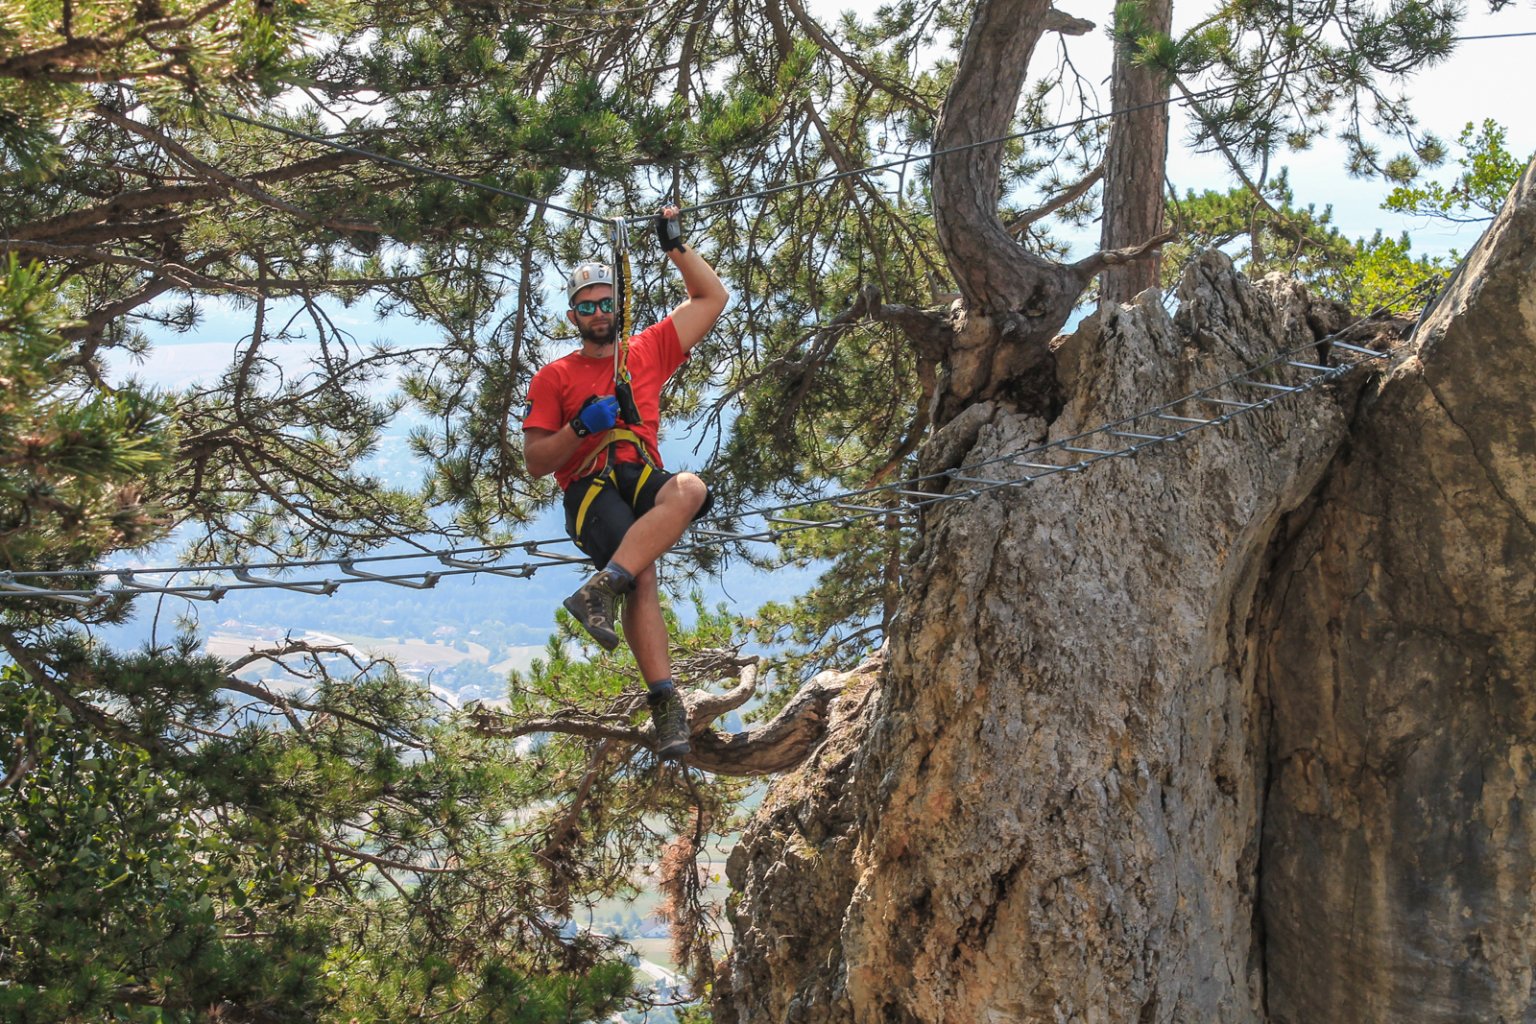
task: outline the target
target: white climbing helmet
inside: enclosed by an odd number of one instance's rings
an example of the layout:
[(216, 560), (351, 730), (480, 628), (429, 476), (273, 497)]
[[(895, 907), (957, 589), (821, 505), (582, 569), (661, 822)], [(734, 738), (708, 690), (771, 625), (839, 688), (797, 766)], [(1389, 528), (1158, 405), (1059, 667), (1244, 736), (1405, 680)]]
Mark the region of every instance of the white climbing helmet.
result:
[(613, 285), (613, 275), (610, 267), (604, 264), (589, 262), (577, 266), (572, 272), (568, 281), (568, 303), (574, 307), (577, 293), (590, 286), (601, 284)]

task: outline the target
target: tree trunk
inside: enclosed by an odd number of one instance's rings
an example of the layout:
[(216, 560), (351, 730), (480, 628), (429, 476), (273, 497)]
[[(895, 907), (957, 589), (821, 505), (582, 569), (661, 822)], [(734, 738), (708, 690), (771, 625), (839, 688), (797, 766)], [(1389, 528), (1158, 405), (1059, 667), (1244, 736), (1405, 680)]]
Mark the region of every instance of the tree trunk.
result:
[(1060, 404), (1049, 343), (1068, 318), (1091, 273), (1082, 267), (1057, 264), (1025, 249), (1010, 236), (998, 215), (998, 187), (1003, 144), (973, 145), (1010, 134), (1032, 51), (1049, 24), (1050, 0), (981, 0), (967, 33), (957, 71), (936, 130), (936, 151), (960, 150), (933, 160), (933, 189), (936, 229), (967, 311), (954, 325), (954, 339), (942, 367), (932, 422), (941, 426), (978, 401), (1002, 401), (1018, 411), (1053, 416)]
[[(1111, 109), (1127, 112), (1113, 119), (1105, 165), (1101, 250), (1125, 249), (1144, 243), (1162, 231), (1164, 219), (1163, 169), (1166, 165), (1169, 109), (1164, 102), (1170, 90), (1160, 71), (1132, 66), (1133, 45), (1131, 40), (1119, 40), (1112, 72)], [(1129, 302), (1143, 290), (1159, 287), (1160, 258), (1154, 253), (1144, 258), (1107, 267), (1100, 276), (1100, 307)], [(1139, 0), (1139, 25), (1145, 31), (1168, 33), (1172, 20), (1172, 0)]]
[[(1356, 406), (1365, 373), (1157, 449), (936, 509), (877, 691), (839, 728), (826, 756), (775, 789), (731, 862), (738, 944), (716, 995), (718, 1021), (1301, 1021), (1531, 1019), (1531, 820), (1519, 788), (1532, 769), (1536, 498), (1530, 467), (1536, 354), (1536, 202), (1531, 173), (1420, 337), (1422, 348)], [(1067, 406), (1054, 424), (985, 405), (964, 417), (971, 465), (1117, 419), (1214, 382), (1312, 338), (1303, 295), (1278, 279), (1251, 286), (1210, 253), (1187, 272), (1173, 321), (1152, 300), (1112, 310), (1068, 339), (1058, 354)]]

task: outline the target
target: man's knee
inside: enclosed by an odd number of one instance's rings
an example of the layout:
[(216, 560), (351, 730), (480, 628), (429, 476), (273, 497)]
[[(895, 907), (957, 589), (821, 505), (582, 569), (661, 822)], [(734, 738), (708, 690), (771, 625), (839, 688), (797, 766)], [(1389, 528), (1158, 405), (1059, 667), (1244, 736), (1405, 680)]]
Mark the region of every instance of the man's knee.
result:
[[(674, 502), (691, 517), (697, 515), (704, 506), (709, 497), (709, 490), (703, 479), (691, 472), (679, 472), (669, 480), (660, 497), (663, 501)], [(666, 494), (668, 490), (673, 491), (671, 495)]]

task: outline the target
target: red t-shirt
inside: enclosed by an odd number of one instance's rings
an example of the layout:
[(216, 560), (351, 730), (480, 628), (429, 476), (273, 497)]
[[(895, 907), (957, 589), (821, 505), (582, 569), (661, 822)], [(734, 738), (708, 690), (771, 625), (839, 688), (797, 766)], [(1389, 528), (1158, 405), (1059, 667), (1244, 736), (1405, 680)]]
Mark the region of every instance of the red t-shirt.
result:
[[(522, 424), (525, 430), (529, 428), (558, 431), (574, 418), (588, 397), (614, 394), (613, 357), (590, 358), (578, 350), (546, 365), (535, 374), (529, 386), (529, 411)], [(661, 388), (686, 359), (670, 316), (632, 337), (627, 361), (636, 406), (644, 423), (627, 427), (643, 439), (655, 464), (661, 465), (657, 436)], [(594, 432), (582, 440), (574, 455), (555, 471), (556, 481), (562, 489), (567, 489), (590, 454), (600, 446), (603, 432)], [(615, 457), (620, 462), (643, 462), (632, 444), (620, 444)], [(594, 468), (601, 468), (605, 461), (600, 456)]]

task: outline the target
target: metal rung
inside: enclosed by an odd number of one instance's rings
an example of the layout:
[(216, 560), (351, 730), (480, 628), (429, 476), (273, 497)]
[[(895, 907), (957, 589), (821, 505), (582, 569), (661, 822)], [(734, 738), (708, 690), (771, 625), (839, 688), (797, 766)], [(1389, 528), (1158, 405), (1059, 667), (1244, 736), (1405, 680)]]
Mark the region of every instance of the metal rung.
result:
[(155, 593), (181, 597), (185, 599), (215, 603), (219, 602), (228, 594), (228, 587), (215, 585), (184, 587), (142, 588), (139, 592), (148, 593)]
[(233, 571), (236, 578), (244, 582), (265, 587), (273, 587), (301, 593), (330, 596), (338, 589), (339, 583), (328, 579), (315, 583), (287, 583), (269, 578), (255, 577), (247, 567), (236, 567)]
[(1367, 348), (1336, 340), (1328, 343), (1333, 347), (1357, 353), (1375, 358), (1386, 358), (1388, 354), (1380, 352)]
[(764, 530), (754, 534), (746, 535), (743, 540), (751, 542), (774, 542), (780, 531), (768, 530)]
[[(752, 541), (772, 539), (776, 532), (771, 529), (764, 529), (748, 533), (734, 533), (730, 534), (733, 538)], [(722, 533), (726, 533), (729, 531), (715, 531)], [(701, 530), (700, 532), (710, 532)]]
[(229, 592), (227, 587), (214, 584), (190, 586), (156, 585), (139, 583), (136, 577), (136, 569), (121, 569), (116, 572), (122, 586), (120, 590), (128, 590), (139, 593), (154, 593), (178, 596), (193, 600), (219, 602)]
[(1139, 440), (1152, 441), (1160, 441), (1167, 440), (1170, 435), (1158, 434), (1147, 434), (1129, 431), (1111, 430), (1107, 432), (1112, 436)]
[(1062, 450), (1070, 452), (1096, 455), (1107, 456), (1121, 454), (1116, 450), (1108, 450), (1084, 447), (1079, 447), (1063, 445)]
[(1244, 378), (1239, 378), (1235, 383), (1247, 384), (1271, 390), (1288, 393), (1298, 392), (1302, 388), (1292, 386), (1275, 384)]
[(1170, 421), (1188, 423), (1202, 425), (1208, 425), (1216, 421), (1210, 419), (1181, 416), (1167, 413), (1155, 413), (1154, 416), (1159, 419)]
[(801, 527), (818, 527), (832, 525), (825, 521), (819, 521), (786, 517), (764, 517), (766, 522), (777, 525), (783, 525)]
[[(341, 571), (351, 576), (361, 579), (387, 583), (412, 589), (433, 589), (441, 578), (441, 574), (434, 572), (415, 573), (396, 576), (375, 574), (356, 569), (351, 559), (341, 559), (338, 564)], [(412, 577), (420, 576), (420, 582), (412, 582)]]
[(1293, 360), (1286, 360), (1286, 364), (1293, 367), (1301, 368), (1319, 372), (1330, 372), (1335, 368), (1301, 361)]
[(96, 605), (107, 599), (108, 595), (99, 593), (90, 597), (78, 596), (73, 594), (58, 592), (9, 581), (2, 581), (0, 585), (0, 596), (7, 594), (15, 594), (16, 596), (43, 597), (68, 603), (89, 607)]
[(584, 563), (591, 560), (584, 555), (569, 555), (546, 551), (539, 547), (529, 547), (527, 553), (531, 556), (545, 559), (551, 562), (563, 564)]
[(772, 531), (759, 531), (752, 533), (711, 529), (696, 527), (692, 532), (698, 535), (740, 541), (765, 540), (772, 536)]
[(951, 479), (962, 483), (996, 487), (1003, 487), (1015, 485), (1019, 481), (1004, 481), (963, 476), (958, 474), (952, 474)]
[(885, 506), (867, 506), (838, 502), (834, 502), (833, 507), (839, 510), (868, 514), (887, 513), (896, 511), (895, 507)]
[[(491, 564), (484, 561), (471, 561), (459, 558), (447, 553), (440, 553), (436, 556), (442, 564), (454, 568), (478, 570), (487, 570), (491, 569)], [(496, 558), (502, 557), (499, 550)]]
[(516, 567), (490, 568), (483, 568), (478, 571), (485, 573), (515, 579), (528, 579), (534, 575), (538, 567), (533, 565), (524, 564)]
[(1252, 403), (1212, 397), (1200, 396), (1198, 401), (1246, 410), (1258, 407), (1258, 403)]
[(703, 527), (695, 527), (692, 532), (701, 536), (717, 537), (729, 539), (744, 539), (752, 535), (735, 531), (701, 528)]

